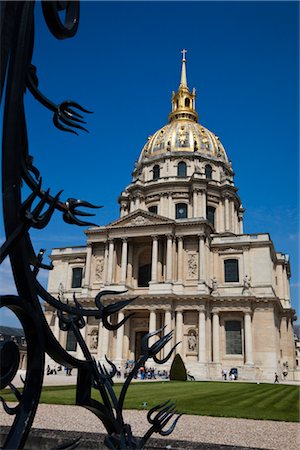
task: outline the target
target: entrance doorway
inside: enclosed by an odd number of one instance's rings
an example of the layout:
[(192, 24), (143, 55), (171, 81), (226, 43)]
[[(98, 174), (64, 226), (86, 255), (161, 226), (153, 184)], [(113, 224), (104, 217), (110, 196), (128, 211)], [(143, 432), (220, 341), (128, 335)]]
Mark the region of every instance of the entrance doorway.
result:
[(135, 334), (135, 361), (137, 361), (138, 360), (142, 353), (142, 340), (144, 336), (149, 332), (147, 331), (137, 331)]

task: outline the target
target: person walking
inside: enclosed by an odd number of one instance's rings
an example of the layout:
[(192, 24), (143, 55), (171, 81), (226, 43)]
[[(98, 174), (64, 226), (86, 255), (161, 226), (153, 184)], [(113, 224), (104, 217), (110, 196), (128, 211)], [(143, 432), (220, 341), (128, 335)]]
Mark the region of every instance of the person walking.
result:
[(279, 378), (277, 373), (275, 371), (275, 376), (274, 383), (279, 383)]

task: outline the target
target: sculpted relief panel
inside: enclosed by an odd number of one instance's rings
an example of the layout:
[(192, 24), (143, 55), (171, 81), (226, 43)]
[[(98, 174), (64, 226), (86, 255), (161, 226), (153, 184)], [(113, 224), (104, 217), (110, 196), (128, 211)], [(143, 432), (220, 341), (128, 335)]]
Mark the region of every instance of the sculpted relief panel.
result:
[(187, 254), (187, 266), (188, 278), (191, 279), (197, 279), (198, 275), (198, 256), (196, 252), (190, 252), (188, 253)]
[(99, 282), (103, 281), (104, 263), (104, 259), (102, 256), (99, 256), (95, 257), (95, 278), (94, 276), (95, 282)]

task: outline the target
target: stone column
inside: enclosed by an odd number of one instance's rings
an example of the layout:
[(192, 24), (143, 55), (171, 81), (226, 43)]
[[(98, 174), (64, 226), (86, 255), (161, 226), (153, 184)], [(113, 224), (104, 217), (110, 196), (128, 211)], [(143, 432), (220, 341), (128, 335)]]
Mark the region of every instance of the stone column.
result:
[(139, 209), (140, 205), (140, 198), (138, 197), (136, 197), (135, 202), (135, 209)]
[(224, 207), (223, 202), (221, 199), (219, 202), (219, 227), (217, 231), (219, 232), (223, 232), (225, 230), (224, 219)]
[(164, 196), (162, 195), (160, 197), (159, 214), (161, 215), (164, 215)]
[[(149, 333), (156, 331), (156, 311), (154, 310), (150, 310), (149, 315)], [(156, 336), (154, 336), (150, 338), (148, 342), (149, 342), (149, 345), (151, 345), (155, 342), (156, 338)]]
[(177, 347), (177, 353), (178, 353), (182, 356), (183, 356), (182, 353), (183, 344), (182, 346), (183, 334), (183, 313), (181, 310), (177, 310), (179, 311), (176, 311), (176, 343), (180, 343)]
[(180, 235), (177, 239), (178, 239), (178, 277), (177, 277), (179, 282), (182, 282), (183, 280), (183, 239)]
[(128, 246), (128, 257), (127, 276), (127, 281), (129, 285), (132, 285), (133, 267), (133, 243), (131, 242), (127, 244)]
[[(80, 359), (85, 359), (84, 356), (83, 352), (78, 341), (77, 346), (76, 357)], [(87, 325), (85, 327), (79, 330), (82, 336), (84, 341), (86, 342), (87, 329)], [(85, 320), (87, 324), (87, 318), (85, 316)]]
[(112, 283), (113, 271), (113, 267), (114, 249), (114, 242), (112, 238), (110, 241), (109, 239), (109, 244), (108, 261), (107, 280), (108, 284), (110, 284)]
[(163, 247), (162, 249), (163, 244), (162, 240), (158, 240), (158, 254), (157, 271), (157, 278), (158, 282), (162, 281), (163, 273), (163, 263), (162, 259), (163, 251)]
[(283, 296), (284, 300), (287, 300), (288, 296), (287, 293), (288, 289), (287, 288), (287, 284), (288, 280), (287, 279), (287, 274), (286, 267), (287, 266), (283, 265), (283, 275), (282, 273), (283, 279), (283, 294), (284, 294)]
[(204, 237), (203, 235), (199, 235), (199, 262), (198, 260), (199, 268), (199, 282), (203, 282), (205, 281), (206, 265), (206, 259), (205, 246)]
[(220, 359), (219, 350), (219, 326), (220, 328), (219, 319), (219, 313), (214, 311), (213, 316), (213, 362), (215, 363), (219, 363)]
[(245, 364), (252, 365), (253, 363), (253, 355), (252, 334), (252, 330), (251, 317), (250, 312), (245, 312), (244, 319), (244, 323), (245, 343)]
[(107, 283), (108, 269), (108, 242), (105, 243), (104, 260), (104, 270), (103, 279), (105, 285)]
[(171, 282), (172, 280), (172, 241), (173, 237), (172, 235), (168, 235), (167, 238), (167, 252), (166, 271), (166, 280), (167, 282)]
[[(117, 329), (117, 339), (116, 358), (117, 360), (121, 360), (123, 356), (123, 347), (124, 329), (124, 325)], [(123, 311), (119, 311), (118, 316), (118, 323), (120, 323), (124, 318), (124, 313)]]
[(242, 212), (239, 216), (239, 233), (242, 234), (243, 234), (243, 216)]
[(152, 258), (151, 277), (151, 281), (153, 282), (157, 282), (157, 270), (158, 252), (158, 238), (157, 236), (153, 236), (152, 239)]
[(127, 252), (128, 248), (127, 239), (125, 238), (123, 238), (122, 243), (122, 247), (121, 266), (121, 283), (124, 284), (125, 284), (126, 280), (127, 264)]
[(55, 315), (53, 331), (53, 333), (56, 339), (59, 341), (60, 330), (59, 325), (59, 319), (57, 315)]
[(85, 271), (84, 286), (87, 287), (89, 286), (90, 282), (91, 264), (92, 249), (92, 245), (88, 243), (87, 248), (86, 260)]
[(199, 363), (206, 363), (206, 327), (205, 312), (203, 311), (199, 311), (198, 324), (198, 359)]
[(98, 332), (98, 338), (97, 355), (97, 359), (99, 359), (104, 356), (102, 352), (103, 344), (104, 328), (102, 322), (103, 321), (99, 321)]
[(193, 193), (193, 216), (194, 218), (198, 217), (198, 209), (197, 205), (198, 201), (198, 194), (196, 190), (194, 190)]
[[(165, 319), (164, 324), (165, 326), (164, 335), (168, 334), (171, 330), (171, 311), (167, 310), (165, 312)], [(166, 345), (164, 348), (164, 356), (165, 358), (171, 349), (172, 341), (173, 340), (170, 340)]]
[(204, 191), (202, 191), (202, 216), (205, 220), (207, 216), (206, 215), (206, 205), (207, 207), (206, 202), (207, 204), (206, 197), (206, 192)]
[(230, 201), (229, 207), (230, 213), (230, 229), (234, 234), (235, 232), (235, 224), (234, 207), (234, 202), (232, 198)]
[(173, 209), (174, 206), (172, 200), (172, 196), (173, 195), (169, 194), (168, 199), (168, 217), (174, 219), (175, 217)]
[(229, 231), (230, 226), (229, 217), (229, 201), (228, 197), (225, 197), (225, 231)]

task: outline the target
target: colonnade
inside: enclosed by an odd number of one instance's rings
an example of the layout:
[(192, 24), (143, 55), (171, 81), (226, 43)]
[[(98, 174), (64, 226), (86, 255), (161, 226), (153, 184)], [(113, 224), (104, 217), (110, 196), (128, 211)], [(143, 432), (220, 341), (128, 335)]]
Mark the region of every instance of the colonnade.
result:
[[(218, 203), (210, 204), (216, 209), (215, 218), (215, 228), (216, 232), (221, 232), (228, 231), (237, 234), (243, 234), (243, 216), (242, 211), (237, 211), (235, 207), (234, 195), (230, 193), (224, 193), (219, 199)], [(188, 217), (207, 219), (207, 207), (209, 203), (207, 200), (207, 191), (204, 189), (194, 188), (192, 194), (192, 201), (188, 203)], [(162, 193), (159, 198), (159, 201), (157, 205), (159, 215), (173, 219), (175, 219), (175, 205), (177, 201), (174, 200), (172, 193)], [(149, 210), (144, 197), (137, 196), (130, 201), (129, 213), (138, 209)], [(121, 210), (121, 217), (123, 217), (127, 214), (123, 207)]]
[[(204, 309), (200, 309), (197, 313), (198, 314), (197, 327), (197, 347), (196, 351), (198, 363), (204, 364), (209, 363), (221, 364), (222, 360), (222, 355), (220, 349), (220, 312), (216, 310), (207, 315)], [(187, 351), (184, 347), (184, 309), (177, 309), (174, 314), (169, 308), (162, 313), (164, 314), (163, 321), (165, 327), (164, 334), (168, 333), (174, 328), (175, 331), (173, 340), (169, 341), (163, 350), (163, 357), (166, 357), (174, 344), (179, 342), (176, 352), (185, 358)], [(114, 354), (110, 354), (112, 350), (108, 347), (111, 342), (109, 331), (100, 324), (99, 328), (98, 347), (97, 357), (101, 359), (105, 357), (105, 355), (118, 361), (129, 358), (129, 355), (124, 355), (124, 327), (121, 327), (117, 330), (115, 348)], [(253, 365), (253, 361), (252, 324), (250, 311), (244, 311), (244, 365)], [(147, 332), (152, 333), (158, 329), (158, 316), (162, 311), (151, 309), (148, 310), (149, 318)], [(124, 312), (120, 311), (117, 318), (118, 322), (124, 319)], [(158, 336), (154, 336), (149, 339), (149, 345), (153, 344)], [(133, 342), (130, 349), (134, 351), (133, 347)]]
[[(167, 283), (177, 282), (182, 283), (186, 277), (184, 273), (184, 237), (170, 234), (166, 236), (160, 236), (156, 235), (152, 236), (151, 249), (151, 283), (155, 283), (163, 281)], [(133, 261), (133, 251), (134, 237), (130, 243), (127, 238), (122, 238), (121, 252), (120, 259), (121, 263), (118, 278), (114, 272), (115, 265), (116, 240), (110, 238), (105, 245), (104, 259), (103, 284), (114, 284), (114, 283), (123, 285), (127, 283), (132, 286), (132, 279), (134, 272), (133, 263), (138, 264), (138, 260)], [(209, 256), (209, 252), (204, 235), (201, 234), (195, 237), (198, 241), (198, 272), (196, 277), (200, 283), (204, 283), (207, 277), (207, 263)], [(162, 260), (162, 253), (166, 254)], [(165, 246), (163, 252), (161, 246)], [(161, 270), (164, 264), (165, 270)], [(138, 270), (137, 266), (134, 270)]]

